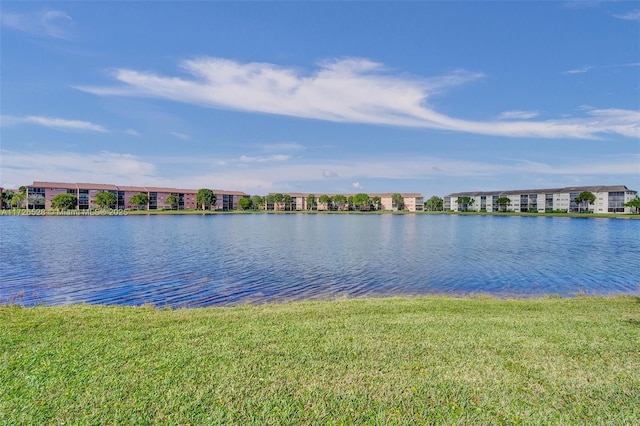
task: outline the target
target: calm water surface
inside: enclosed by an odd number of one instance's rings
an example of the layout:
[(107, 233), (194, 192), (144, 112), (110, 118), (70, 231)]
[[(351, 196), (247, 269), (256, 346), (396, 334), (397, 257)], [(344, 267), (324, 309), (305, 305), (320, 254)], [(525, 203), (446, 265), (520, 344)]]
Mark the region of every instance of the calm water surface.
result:
[(48, 217), (1, 217), (0, 303), (60, 305), (78, 303), (137, 305), (150, 302), (158, 306), (189, 307), (290, 300), (319, 299), (347, 296), (419, 295), (437, 293), (488, 293), (500, 296), (529, 296), (545, 294), (640, 294), (640, 221), (630, 220), (433, 215), (231, 214), (210, 216)]

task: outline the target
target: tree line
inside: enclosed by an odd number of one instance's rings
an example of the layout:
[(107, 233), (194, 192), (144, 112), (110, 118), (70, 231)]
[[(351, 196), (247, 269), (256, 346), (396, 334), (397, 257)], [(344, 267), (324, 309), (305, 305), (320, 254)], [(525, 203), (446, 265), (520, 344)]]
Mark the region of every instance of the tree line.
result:
[[(338, 194), (334, 196), (309, 194), (306, 198), (306, 210), (316, 210), (321, 209), (343, 211), (363, 211), (378, 210), (382, 208), (381, 198), (377, 196), (372, 197), (364, 192), (349, 196)], [(287, 194), (276, 193), (263, 196), (258, 195), (242, 198), (238, 201), (238, 208), (242, 210), (265, 210), (271, 205), (274, 210), (296, 210), (291, 195)], [(27, 196), (27, 189), (24, 185), (16, 191), (8, 190), (3, 192), (0, 200), (3, 208), (22, 208), (26, 206), (31, 207), (45, 205), (45, 197), (40, 194), (32, 194)], [(51, 208), (59, 210), (68, 210), (75, 209), (78, 205), (78, 197), (73, 193), (56, 194), (51, 201)], [(203, 210), (215, 209), (217, 201), (217, 196), (211, 189), (199, 189), (196, 196), (196, 204)], [(94, 204), (101, 208), (116, 208), (118, 200), (115, 193), (107, 191), (103, 191), (96, 194)], [(588, 191), (583, 191), (572, 200), (579, 205), (579, 210), (588, 210), (588, 206), (595, 202), (596, 196)], [(128, 204), (133, 205), (140, 209), (148, 209), (150, 200), (148, 193), (141, 192), (130, 197)], [(424, 203), (424, 211), (444, 211), (444, 206), (443, 198), (437, 196), (433, 196)], [(469, 196), (463, 196), (456, 199), (460, 210), (466, 211), (474, 205), (475, 199)], [(395, 192), (392, 196), (392, 209), (402, 210), (405, 208), (404, 199), (401, 194)], [(170, 194), (165, 201), (165, 207), (173, 209), (179, 208), (180, 199), (176, 194)], [(501, 211), (505, 212), (512, 201), (509, 197), (504, 196), (497, 198), (496, 203)], [(633, 208), (636, 213), (640, 213), (640, 196), (624, 204), (624, 206)]]

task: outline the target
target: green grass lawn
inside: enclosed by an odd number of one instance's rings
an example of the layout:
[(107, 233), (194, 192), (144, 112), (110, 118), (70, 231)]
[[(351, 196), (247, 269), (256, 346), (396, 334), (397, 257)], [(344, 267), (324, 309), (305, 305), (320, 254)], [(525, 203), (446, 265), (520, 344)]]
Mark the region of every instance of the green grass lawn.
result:
[(20, 308), (0, 305), (0, 424), (457, 424), (639, 424), (640, 412), (640, 298), (629, 296), (605, 298), (592, 297), (509, 300), (449, 297), (361, 299), (201, 309), (160, 310), (148, 308), (86, 306)]

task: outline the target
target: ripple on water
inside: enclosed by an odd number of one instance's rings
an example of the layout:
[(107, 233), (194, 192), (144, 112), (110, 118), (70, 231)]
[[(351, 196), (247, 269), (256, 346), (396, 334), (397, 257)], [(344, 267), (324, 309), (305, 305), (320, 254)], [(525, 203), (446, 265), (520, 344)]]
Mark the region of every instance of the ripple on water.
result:
[(188, 307), (359, 296), (485, 293), (501, 296), (527, 296), (547, 294), (604, 294), (617, 293), (640, 294), (640, 247), (637, 243), (640, 221), (622, 220), (574, 220), (570, 219), (448, 216), (332, 215), (225, 215), (110, 218), (38, 218), (2, 217), (3, 243), (0, 247), (0, 303), (41, 304), (57, 305), (82, 302), (100, 304), (139, 305), (149, 302), (157, 306)]

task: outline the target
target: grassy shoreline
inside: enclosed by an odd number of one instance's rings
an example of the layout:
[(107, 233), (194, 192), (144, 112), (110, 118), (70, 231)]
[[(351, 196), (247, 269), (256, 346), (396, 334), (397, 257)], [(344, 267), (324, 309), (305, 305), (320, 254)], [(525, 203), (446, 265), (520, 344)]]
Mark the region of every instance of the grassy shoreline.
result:
[(623, 219), (640, 220), (640, 214), (600, 213), (552, 213), (488, 212), (456, 212), (448, 211), (444, 212), (438, 211), (411, 212), (407, 211), (371, 211), (367, 212), (353, 211), (289, 211), (239, 210), (221, 211), (185, 210), (100, 210), (83, 211), (73, 210), (68, 211), (40, 210), (14, 209), (10, 210), (0, 210), (0, 216), (50, 216), (73, 217), (102, 216), (135, 216), (158, 215), (201, 215), (256, 214), (323, 214), (388, 215), (448, 215), (471, 216), (492, 216), (496, 217), (507, 216), (532, 217), (555, 217), (578, 218)]
[(0, 390), (0, 424), (118, 424), (310, 424), (440, 424), (463, 423), (504, 424), (635, 424), (640, 403), (640, 297), (634, 296), (518, 299), (434, 297), (358, 299), (180, 310), (84, 305), (24, 308), (13, 305), (0, 306)]

